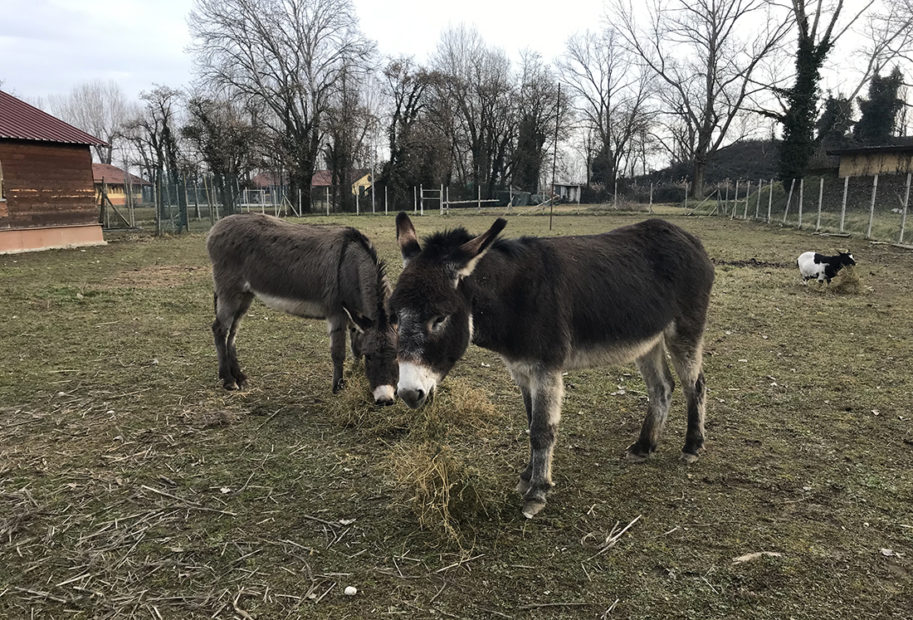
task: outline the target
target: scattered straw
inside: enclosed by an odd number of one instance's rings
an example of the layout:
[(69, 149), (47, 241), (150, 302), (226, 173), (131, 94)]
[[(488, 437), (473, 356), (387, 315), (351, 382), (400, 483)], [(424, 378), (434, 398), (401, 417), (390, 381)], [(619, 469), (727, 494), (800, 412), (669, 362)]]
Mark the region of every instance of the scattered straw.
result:
[(847, 266), (839, 272), (829, 288), (836, 293), (841, 294), (859, 294), (861, 290), (861, 281), (857, 269), (853, 266)]

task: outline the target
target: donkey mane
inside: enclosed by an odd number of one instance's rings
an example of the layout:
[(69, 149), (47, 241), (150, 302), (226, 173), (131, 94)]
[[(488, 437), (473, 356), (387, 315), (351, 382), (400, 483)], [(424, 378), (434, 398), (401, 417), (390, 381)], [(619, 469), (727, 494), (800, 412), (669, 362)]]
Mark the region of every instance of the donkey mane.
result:
[(392, 290), (387, 275), (387, 267), (386, 262), (378, 258), (375, 248), (368, 238), (360, 231), (351, 227), (346, 227), (344, 231), (344, 240), (338, 269), (342, 268), (343, 260), (350, 243), (354, 243), (360, 246), (367, 254), (376, 268), (375, 284), (376, 298), (376, 318), (385, 325), (387, 324), (386, 301)]

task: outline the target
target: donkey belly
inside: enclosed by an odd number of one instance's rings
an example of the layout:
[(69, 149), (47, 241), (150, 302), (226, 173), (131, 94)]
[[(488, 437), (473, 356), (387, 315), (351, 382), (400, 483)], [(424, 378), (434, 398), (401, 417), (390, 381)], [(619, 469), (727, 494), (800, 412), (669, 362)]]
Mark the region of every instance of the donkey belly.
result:
[(324, 304), (318, 301), (298, 299), (271, 295), (259, 292), (255, 290), (251, 290), (264, 304), (273, 309), (285, 312), (292, 315), (307, 318), (321, 319), (326, 317), (327, 313)]
[(663, 339), (663, 331), (642, 340), (629, 342), (600, 344), (588, 346), (578, 346), (571, 350), (563, 367), (567, 369), (575, 369), (599, 366), (620, 365), (629, 363), (640, 357), (649, 351)]

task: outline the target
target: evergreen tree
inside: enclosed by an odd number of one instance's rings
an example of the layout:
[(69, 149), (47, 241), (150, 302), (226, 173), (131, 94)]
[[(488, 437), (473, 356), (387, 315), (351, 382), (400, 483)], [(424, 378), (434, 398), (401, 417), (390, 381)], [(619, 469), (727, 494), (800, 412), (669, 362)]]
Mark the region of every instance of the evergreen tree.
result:
[(852, 124), (852, 102), (839, 94), (836, 96), (828, 95), (822, 112), (816, 124), (816, 142), (826, 148), (839, 147), (847, 142)]
[(898, 96), (898, 91), (903, 82), (903, 76), (899, 68), (895, 67), (891, 74), (883, 77), (877, 74), (873, 75), (869, 85), (868, 99), (858, 97), (858, 104), (862, 115), (853, 130), (854, 138), (859, 142), (866, 145), (886, 144), (890, 142), (895, 130), (898, 112), (903, 108), (903, 102)]

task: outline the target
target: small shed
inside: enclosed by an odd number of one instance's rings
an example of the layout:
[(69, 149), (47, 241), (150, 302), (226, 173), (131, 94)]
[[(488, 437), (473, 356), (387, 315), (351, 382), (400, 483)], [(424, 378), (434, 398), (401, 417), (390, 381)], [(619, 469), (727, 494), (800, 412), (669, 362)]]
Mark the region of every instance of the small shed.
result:
[(96, 206), (90, 146), (106, 143), (0, 90), (0, 253), (105, 244)]
[(127, 194), (129, 190), (132, 199), (131, 204), (137, 205), (143, 202), (143, 187), (151, 187), (151, 183), (140, 177), (126, 172), (121, 168), (108, 164), (93, 163), (92, 167), (97, 204), (101, 204), (102, 193), (106, 192), (109, 199), (114, 206), (122, 206), (127, 204)]
[(913, 144), (902, 145), (872, 146), (831, 150), (826, 153), (830, 155), (835, 155), (839, 157), (839, 178), (895, 174), (904, 174), (913, 172)]
[(563, 202), (575, 203), (579, 204), (581, 195), (581, 186), (578, 184), (568, 184), (556, 183), (554, 186), (554, 191)]

